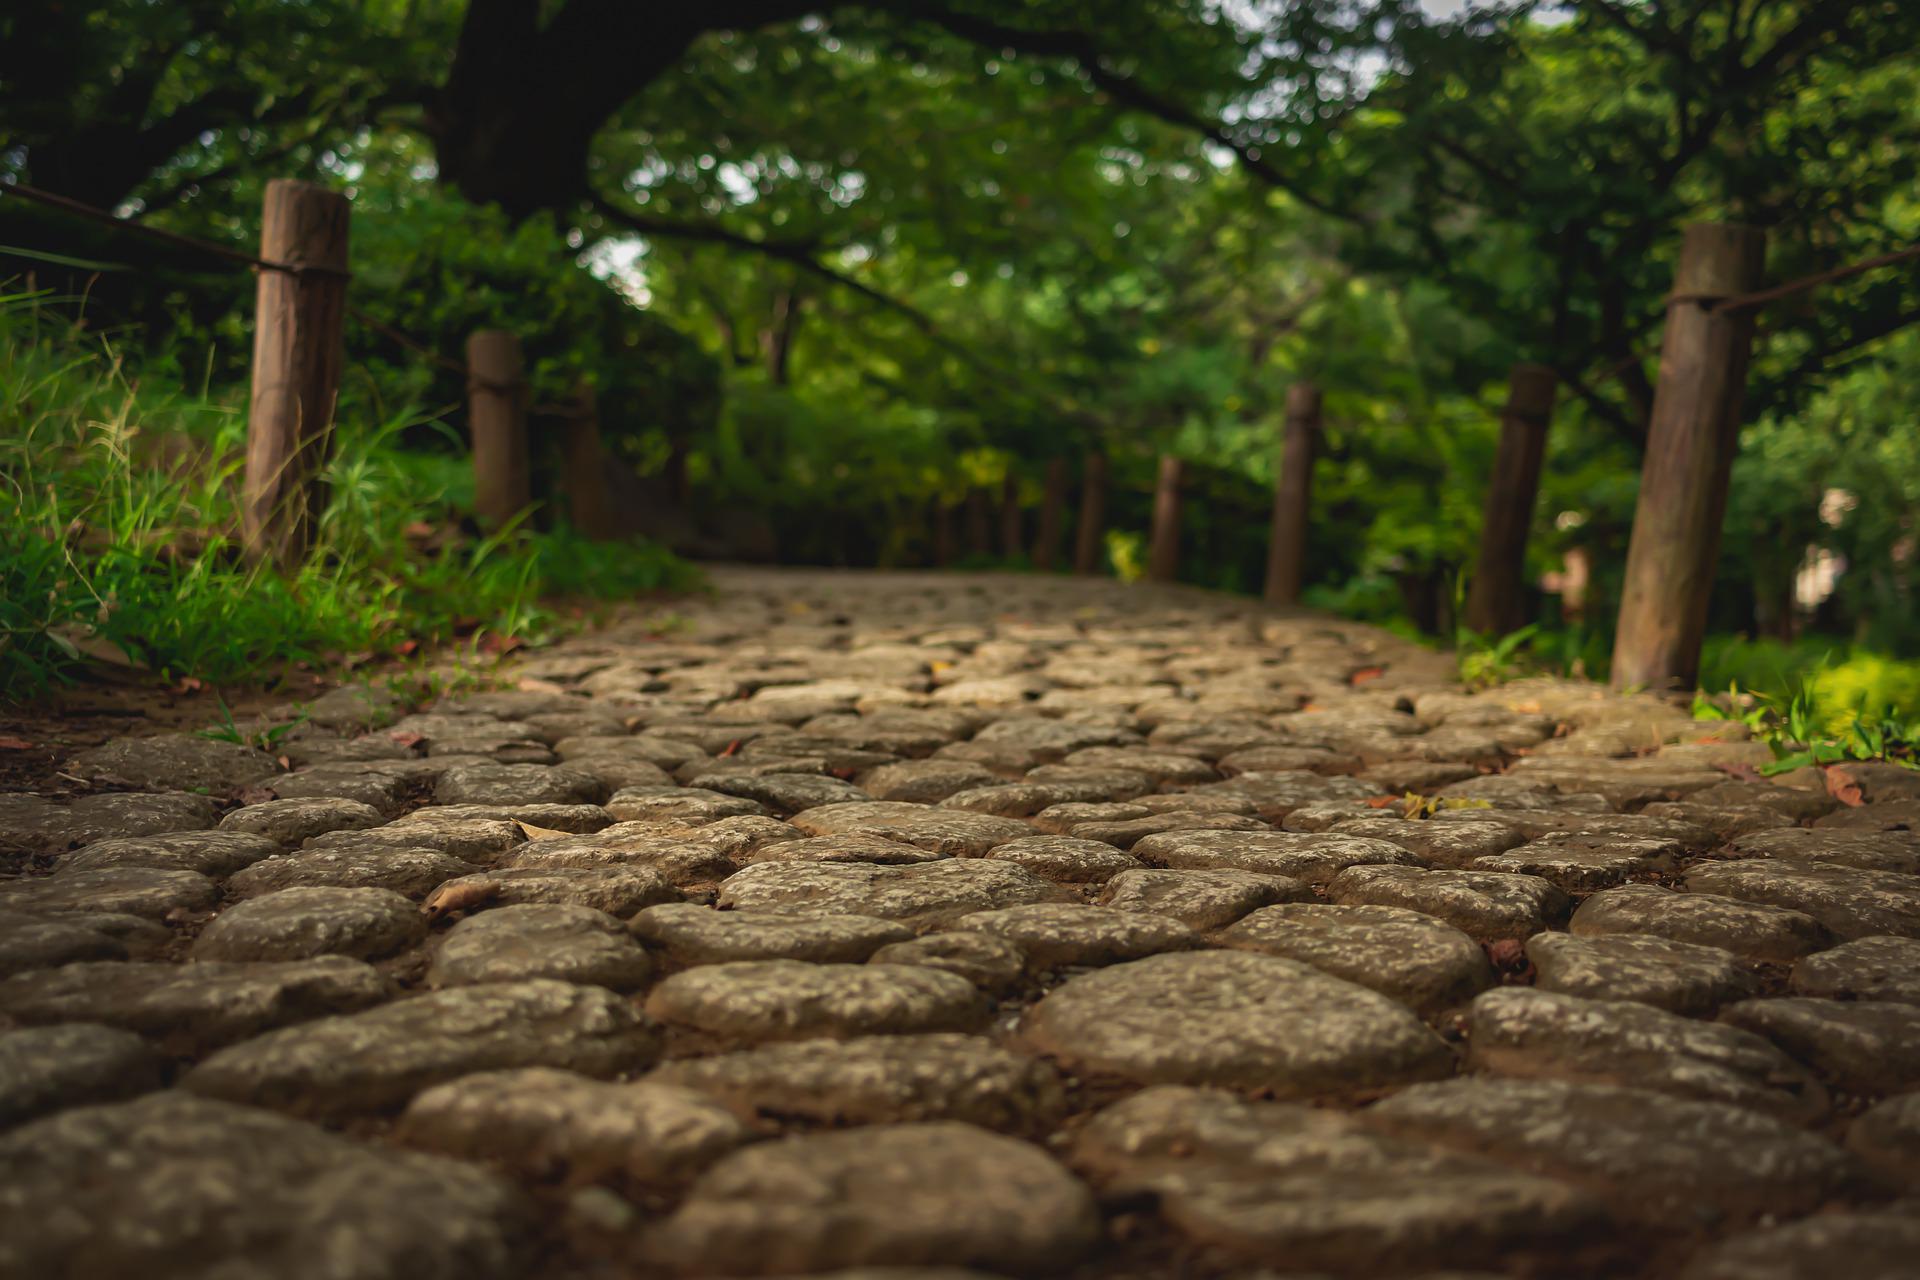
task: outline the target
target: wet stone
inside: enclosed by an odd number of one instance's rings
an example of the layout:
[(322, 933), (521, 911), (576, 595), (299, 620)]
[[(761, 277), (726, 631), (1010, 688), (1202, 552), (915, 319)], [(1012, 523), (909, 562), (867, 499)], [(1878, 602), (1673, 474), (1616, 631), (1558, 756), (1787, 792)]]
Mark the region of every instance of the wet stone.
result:
[(954, 922), (953, 928), (1005, 938), (1020, 948), (1030, 969), (1036, 972), (1067, 967), (1108, 965), (1169, 951), (1190, 950), (1201, 945), (1200, 935), (1184, 923), (1165, 917), (1083, 904), (1045, 903), (1024, 905), (969, 914)]
[(669, 1063), (656, 1069), (647, 1080), (694, 1089), (721, 1102), (747, 1120), (842, 1125), (951, 1120), (1014, 1133), (1039, 1134), (1065, 1111), (1066, 1100), (1056, 1072), (1041, 1061), (1007, 1051), (980, 1037), (952, 1032), (801, 1041)]
[(1311, 900), (1311, 891), (1302, 883), (1287, 877), (1230, 869), (1175, 870), (1145, 870), (1123, 872), (1109, 882), (1101, 900), (1108, 907), (1169, 917), (1202, 932), (1221, 928), (1260, 908), (1278, 903)]
[(467, 805), (508, 806), (535, 804), (598, 804), (609, 796), (610, 787), (594, 776), (573, 768), (535, 764), (477, 764), (453, 768), (442, 774), (434, 786), (435, 803), (445, 806)]
[(1065, 891), (1019, 867), (989, 859), (953, 859), (913, 866), (760, 863), (727, 879), (720, 887), (719, 906), (741, 910), (805, 914), (851, 914), (897, 921), (917, 929), (933, 928), (972, 912), (1030, 903), (1065, 900)]
[(1724, 1008), (1719, 1017), (1728, 1024), (1764, 1036), (1797, 1059), (1808, 1064), (1833, 1087), (1852, 1093), (1876, 1095), (1920, 1089), (1920, 1007), (1890, 1002), (1843, 1002), (1812, 998), (1752, 999)]
[(1624, 1219), (1670, 1227), (1709, 1227), (1768, 1214), (1787, 1215), (1807, 1212), (1859, 1184), (1861, 1167), (1834, 1144), (1755, 1110), (1721, 1103), (1675, 1098), (1652, 1090), (1595, 1084), (1474, 1077), (1410, 1087), (1359, 1114), (1375, 1130), (1438, 1144), (1572, 1182), (1606, 1201), (1611, 1211)]
[(1092, 1250), (1100, 1231), (1093, 1197), (1081, 1183), (1038, 1147), (960, 1123), (932, 1122), (809, 1135), (743, 1149), (722, 1160), (697, 1181), (684, 1204), (648, 1234), (643, 1251), (651, 1262), (681, 1275), (777, 1275), (842, 1267), (955, 1265), (1016, 1274), (1060, 1274)]
[(1570, 1238), (1604, 1220), (1597, 1202), (1571, 1186), (1495, 1163), (1377, 1134), (1338, 1113), (1284, 1103), (1252, 1102), (1218, 1091), (1157, 1085), (1103, 1111), (1076, 1137), (1071, 1160), (1111, 1197), (1153, 1196), (1173, 1229), (1196, 1243), (1254, 1265), (1284, 1258), (1289, 1270), (1312, 1267), (1344, 1274), (1411, 1274), (1410, 1268), (1508, 1263), (1527, 1255), (1550, 1257)]
[(335, 831), (354, 831), (382, 825), (386, 818), (378, 809), (355, 800), (336, 798), (296, 798), (273, 800), (240, 808), (228, 814), (220, 823), (220, 830), (263, 836), (286, 848), (296, 848), (312, 837)]
[(131, 1032), (89, 1023), (67, 1023), (0, 1032), (0, 1129), (73, 1107), (118, 1101), (163, 1087), (166, 1062), (149, 1044)]
[(1920, 874), (1920, 841), (1912, 833), (1835, 830), (1808, 830), (1796, 828), (1737, 837), (1731, 844), (1740, 856), (1772, 858), (1803, 862), (1818, 862), (1867, 870)]
[(1290, 1098), (1348, 1094), (1450, 1074), (1453, 1063), (1445, 1044), (1402, 1006), (1365, 988), (1330, 977), (1301, 964), (1271, 956), (1234, 952), (1207, 951), (1156, 956), (1071, 978), (1029, 1010), (1019, 1031), (1023, 1042), (1071, 1070), (1146, 1084), (1175, 1083), (1259, 1089)]
[(870, 963), (923, 966), (956, 975), (991, 995), (1005, 994), (1020, 984), (1026, 972), (1025, 956), (1018, 946), (1005, 939), (981, 933), (953, 932), (929, 935), (880, 947), (869, 958)]
[(468, 1075), (428, 1089), (413, 1098), (397, 1125), (397, 1138), (408, 1146), (466, 1159), (497, 1163), (523, 1176), (575, 1186), (610, 1182), (643, 1190), (666, 1191), (680, 1187), (752, 1135), (728, 1109), (698, 1091), (662, 1083), (610, 1083), (556, 1068), (532, 1067)]
[(61, 857), (57, 868), (64, 873), (122, 867), (139, 867), (171, 871), (188, 871), (215, 878), (227, 876), (280, 851), (279, 843), (261, 836), (213, 831), (205, 831), (105, 840)]
[(1686, 1016), (1710, 1016), (1720, 1005), (1753, 995), (1759, 987), (1753, 974), (1730, 952), (1720, 948), (1644, 935), (1579, 936), (1544, 932), (1527, 940), (1526, 953), (1538, 971), (1536, 985), (1543, 990), (1589, 998), (1635, 1001)]
[(143, 738), (120, 738), (81, 753), (67, 763), (65, 771), (79, 777), (107, 784), (180, 791), (236, 792), (280, 773), (280, 766), (271, 756), (250, 747), (187, 733), (172, 733)]
[(1820, 1214), (1801, 1221), (1734, 1236), (1694, 1253), (1680, 1274), (1681, 1280), (1803, 1280), (1807, 1277), (1841, 1275), (1853, 1280), (1905, 1280), (1913, 1274), (1915, 1258), (1920, 1256), (1920, 1218), (1897, 1209), (1884, 1212), (1847, 1212)]
[(187, 1073), (180, 1086), (199, 1094), (315, 1118), (346, 1117), (395, 1110), (427, 1087), (476, 1072), (534, 1066), (558, 1067), (598, 1078), (650, 1067), (658, 1055), (659, 1030), (626, 999), (602, 988), (538, 980), (514, 983), (492, 983), (419, 995), (346, 1016), (329, 1017), (268, 1033), (214, 1053)]
[(689, 786), (749, 799), (783, 815), (791, 815), (812, 809), (868, 800), (867, 793), (850, 783), (822, 774), (776, 772), (757, 775), (732, 772), (701, 772), (685, 779)]
[(936, 861), (948, 856), (896, 840), (872, 835), (846, 835), (790, 839), (763, 845), (742, 857), (746, 863), (772, 862), (868, 863), (879, 865), (900, 865)]
[(819, 963), (861, 963), (883, 946), (912, 938), (912, 930), (891, 921), (854, 915), (789, 916), (739, 911), (718, 911), (708, 907), (685, 903), (656, 906), (642, 912), (631, 921), (632, 932), (674, 965), (682, 967), (736, 961), (783, 959)]
[(1886, 1181), (1920, 1187), (1920, 1092), (1901, 1094), (1874, 1105), (1853, 1120), (1847, 1129), (1845, 1141), (1848, 1149), (1872, 1166)]
[(454, 925), (437, 947), (426, 978), (433, 987), (453, 987), (487, 983), (519, 983), (534, 979), (549, 979), (631, 991), (645, 984), (653, 969), (646, 952), (629, 936), (621, 922), (603, 912), (580, 906), (542, 903), (504, 906), (474, 914)]
[(1832, 945), (1835, 939), (1825, 925), (1800, 911), (1708, 893), (1681, 893), (1651, 885), (1627, 885), (1592, 895), (1574, 913), (1568, 927), (1575, 936), (1591, 938), (1620, 935), (1660, 936), (1675, 941), (1721, 948), (1752, 960), (1783, 964)]
[(723, 1040), (750, 1043), (854, 1035), (973, 1030), (986, 1020), (986, 1006), (978, 991), (964, 979), (929, 968), (886, 964), (819, 964), (780, 960), (706, 965), (668, 977), (655, 986), (645, 1002), (648, 1013), (663, 1022), (696, 1030)]
[(54, 875), (0, 883), (0, 910), (53, 914), (88, 912), (126, 914), (159, 921), (176, 911), (197, 912), (212, 907), (220, 894), (213, 881), (197, 872), (129, 866), (108, 866), (95, 869), (61, 870)]
[(529, 803), (502, 804), (446, 804), (419, 809), (394, 821), (386, 830), (403, 833), (417, 826), (433, 828), (446, 824), (480, 820), (504, 821), (519, 827), (531, 827), (582, 835), (598, 832), (613, 825), (611, 815), (600, 804), (581, 802)]
[(1795, 994), (1843, 999), (1895, 1001), (1920, 1006), (1920, 939), (1871, 937), (1850, 942), (1818, 955), (1802, 958), (1794, 967), (1790, 985)]
[(1327, 887), (1328, 896), (1341, 905), (1361, 904), (1404, 907), (1440, 919), (1476, 939), (1523, 939), (1566, 917), (1571, 904), (1565, 893), (1549, 881), (1535, 876), (1483, 871), (1429, 871), (1397, 866), (1354, 866), (1342, 872)]
[(1462, 1004), (1494, 983), (1495, 976), (1484, 950), (1468, 935), (1426, 914), (1397, 907), (1300, 902), (1262, 908), (1219, 934), (1215, 940), (1228, 947), (1279, 956), (1308, 965), (1328, 975), (1366, 987), (1426, 1015)]
[(1895, 872), (1864, 870), (1829, 865), (1789, 863), (1774, 858), (1695, 867), (1686, 878), (1687, 889), (1784, 907), (1812, 916), (1845, 941), (1871, 936), (1920, 937), (1920, 879)]
[(643, 867), (617, 865), (592, 868), (552, 867), (508, 867), (444, 881), (426, 899), (422, 906), (433, 918), (487, 906), (538, 904), (563, 904), (589, 908), (624, 919), (649, 906), (682, 900), (682, 892), (659, 872)]
[(0, 979), (32, 970), (50, 968), (75, 962), (121, 960), (128, 957), (127, 946), (118, 939), (80, 922), (84, 917), (39, 917), (11, 911), (0, 911)]
[(155, 962), (78, 963), (0, 981), (0, 1011), (22, 1023), (92, 1022), (141, 1033), (185, 1052), (203, 1051), (297, 1022), (368, 1007), (387, 996), (386, 983), (370, 965), (344, 957), (325, 957), (305, 961), (262, 963), (200, 962), (186, 965)]
[(373, 888), (390, 890), (412, 899), (422, 899), (444, 882), (480, 871), (474, 864), (430, 848), (374, 847), (305, 850), (266, 858), (233, 875), (228, 882), (229, 891), (240, 898), (252, 897), (297, 887)]
[(0, 1275), (138, 1277), (144, 1280), (196, 1280), (218, 1276), (267, 1276), (294, 1280), (512, 1280), (529, 1217), (512, 1185), (471, 1165), (359, 1143), (259, 1110), (164, 1091), (131, 1102), (66, 1112), (0, 1137), (0, 1165), (14, 1172), (0, 1193)]
[(1419, 859), (1399, 846), (1382, 840), (1342, 835), (1263, 831), (1258, 833), (1218, 832), (1183, 832), (1147, 837), (1136, 846), (1134, 854), (1150, 862), (1178, 869), (1235, 869), (1289, 877), (1313, 884), (1326, 884), (1351, 867), (1372, 865), (1416, 867)]
[(1102, 842), (1076, 839), (1062, 835), (1041, 835), (1022, 838), (998, 846), (986, 856), (992, 859), (1015, 864), (1045, 879), (1061, 884), (1097, 884), (1106, 882), (1119, 873), (1143, 866), (1138, 860)]
[(241, 901), (217, 915), (194, 941), (191, 952), (196, 960), (249, 961), (301, 960), (324, 955), (340, 955), (367, 960), (389, 956), (425, 938), (425, 924), (418, 909), (407, 898), (386, 889), (309, 887), (288, 889)]
[(893, 802), (832, 803), (796, 815), (792, 824), (809, 835), (877, 835), (956, 857), (979, 857), (1000, 844), (1034, 834), (1025, 823), (984, 814)]
[(1507, 826), (1490, 822), (1435, 823), (1390, 817), (1374, 816), (1341, 820), (1326, 828), (1329, 833), (1386, 840), (1411, 852), (1422, 862), (1435, 867), (1461, 869), (1473, 867), (1476, 859), (1502, 854), (1525, 843), (1524, 837)]
[(1822, 1119), (1827, 1109), (1827, 1093), (1813, 1075), (1762, 1037), (1729, 1026), (1686, 1018), (1631, 1001), (1592, 1000), (1517, 987), (1485, 992), (1472, 1003), (1468, 1020), (1468, 1064), (1497, 1075), (1634, 1086), (1676, 1096), (1745, 1107), (1805, 1125)]

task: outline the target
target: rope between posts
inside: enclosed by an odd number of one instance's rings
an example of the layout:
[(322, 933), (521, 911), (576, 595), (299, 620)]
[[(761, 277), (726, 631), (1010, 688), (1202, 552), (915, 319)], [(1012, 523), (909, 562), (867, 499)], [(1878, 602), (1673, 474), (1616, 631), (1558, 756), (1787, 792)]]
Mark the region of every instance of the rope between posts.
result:
[(1920, 244), (1914, 244), (1885, 254), (1760, 290), (1738, 295), (1672, 294), (1667, 299), (1668, 306), (1690, 303), (1712, 313), (1729, 313), (1755, 309), (1777, 300), (1826, 284), (1911, 259), (1920, 258)]

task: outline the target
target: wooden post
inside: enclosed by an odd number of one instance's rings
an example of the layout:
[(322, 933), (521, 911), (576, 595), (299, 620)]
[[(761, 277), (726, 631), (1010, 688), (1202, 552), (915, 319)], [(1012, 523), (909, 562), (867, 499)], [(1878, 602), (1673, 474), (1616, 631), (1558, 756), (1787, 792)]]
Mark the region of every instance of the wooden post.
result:
[(1107, 457), (1098, 450), (1090, 450), (1084, 460), (1080, 505), (1077, 520), (1074, 571), (1077, 575), (1091, 576), (1101, 574), (1104, 566), (1105, 505), (1109, 466)]
[(265, 261), (287, 265), (295, 270), (261, 269), (257, 285), (256, 322), (242, 505), (242, 541), (249, 558), (291, 566), (306, 557), (321, 510), (319, 475), (326, 461), (343, 362), (343, 329), (348, 278), (350, 204), (345, 197), (308, 183), (279, 179), (268, 182), (263, 209), (260, 254)]
[(964, 509), (967, 550), (968, 555), (981, 558), (989, 558), (993, 555), (992, 542), (990, 499), (985, 489), (976, 486), (970, 489), (966, 497)]
[(473, 333), (466, 344), (469, 385), (469, 419), (475, 486), (474, 512), (483, 524), (498, 526), (518, 515), (532, 500), (526, 425), (527, 393), (521, 347), (516, 335), (504, 330), (484, 330)]
[(1000, 512), (1001, 524), (1001, 555), (1008, 560), (1018, 560), (1025, 552), (1023, 512), (1020, 505), (1018, 479), (1010, 467), (1003, 481)]
[(1312, 476), (1321, 424), (1321, 393), (1314, 383), (1302, 380), (1292, 385), (1287, 393), (1280, 467), (1276, 475), (1264, 596), (1269, 604), (1288, 605), (1298, 601), (1304, 577), (1304, 564), (1311, 509)]
[(1658, 690), (1691, 686), (1695, 680), (1720, 542), (1754, 322), (1752, 311), (1709, 311), (1710, 300), (1755, 290), (1763, 275), (1765, 239), (1761, 229), (1729, 224), (1701, 223), (1687, 226), (1670, 301), (1617, 628), (1611, 679), (1614, 688), (1643, 687)]
[(1160, 583), (1175, 582), (1178, 573), (1181, 512), (1181, 489), (1184, 469), (1182, 460), (1171, 455), (1162, 455), (1159, 465), (1153, 512), (1147, 573), (1148, 580)]
[(1525, 621), (1524, 564), (1558, 378), (1550, 367), (1525, 363), (1512, 366), (1495, 461), (1487, 492), (1476, 563), (1469, 586), (1463, 622), (1468, 629), (1484, 634), (1503, 635), (1518, 629)]
[(579, 532), (590, 539), (604, 541), (618, 537), (607, 486), (606, 465), (600, 438), (596, 395), (592, 385), (582, 382), (576, 390), (569, 412), (561, 421), (561, 483), (571, 524)]
[(1063, 456), (1049, 460), (1045, 473), (1043, 495), (1032, 559), (1035, 568), (1044, 571), (1053, 570), (1058, 556), (1069, 471), (1067, 460)]
[(955, 507), (937, 496), (933, 502), (932, 516), (933, 522), (933, 541), (932, 554), (934, 567), (945, 568), (953, 562), (957, 539), (955, 513)]

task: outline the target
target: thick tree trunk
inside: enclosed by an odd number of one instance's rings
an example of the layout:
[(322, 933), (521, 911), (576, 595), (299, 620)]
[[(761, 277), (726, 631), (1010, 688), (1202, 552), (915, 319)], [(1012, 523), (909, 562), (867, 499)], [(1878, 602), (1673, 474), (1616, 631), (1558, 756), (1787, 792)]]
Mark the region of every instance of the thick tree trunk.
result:
[(1000, 508), (1001, 556), (1010, 561), (1021, 559), (1025, 551), (1024, 540), (1024, 514), (1020, 503), (1018, 478), (1010, 470), (1003, 481)]
[(1057, 457), (1050, 460), (1046, 468), (1042, 502), (1032, 559), (1035, 569), (1049, 571), (1054, 568), (1058, 557), (1067, 487), (1069, 482), (1069, 465), (1065, 458)]
[(1108, 460), (1101, 451), (1088, 451), (1084, 461), (1081, 494), (1077, 523), (1074, 569), (1075, 574), (1090, 576), (1101, 574), (1104, 568), (1105, 507), (1109, 465)]
[(1298, 601), (1304, 575), (1304, 564), (1311, 509), (1311, 482), (1320, 426), (1321, 397), (1317, 386), (1304, 380), (1288, 388), (1281, 459), (1275, 485), (1264, 599), (1271, 604), (1288, 605)]
[(1510, 370), (1508, 399), (1501, 417), (1501, 430), (1493, 471), (1487, 490), (1477, 558), (1467, 597), (1464, 621), (1468, 629), (1485, 634), (1504, 635), (1520, 627), (1525, 619), (1524, 565), (1557, 383), (1555, 371), (1542, 365), (1518, 364)]
[(1153, 512), (1147, 574), (1148, 580), (1159, 583), (1169, 583), (1177, 580), (1179, 564), (1182, 488), (1184, 465), (1181, 459), (1167, 454), (1160, 459)]
[(968, 491), (965, 503), (967, 550), (970, 555), (981, 558), (991, 558), (993, 553), (991, 500), (985, 488), (974, 487)]

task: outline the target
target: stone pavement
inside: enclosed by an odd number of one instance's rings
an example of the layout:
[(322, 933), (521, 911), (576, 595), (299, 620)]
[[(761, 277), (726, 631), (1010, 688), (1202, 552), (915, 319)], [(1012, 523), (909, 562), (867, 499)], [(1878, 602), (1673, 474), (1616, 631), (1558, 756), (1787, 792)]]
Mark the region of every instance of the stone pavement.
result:
[(1819, 774), (1757, 780), (1765, 749), (1651, 699), (1612, 699), (1581, 683), (1530, 679), (1472, 696), (1453, 683), (1450, 660), (1370, 628), (1207, 594), (1054, 578), (723, 571), (679, 627), (655, 635), (643, 614), (525, 658), (516, 689), (454, 696), (418, 712), (340, 691), (269, 755), (187, 734), (115, 741), (71, 761), (78, 797), (0, 796), (0, 836), (25, 874), (0, 882), (0, 1279), (507, 1280), (514, 1277), (833, 1275), (884, 1280), (1011, 1276), (1671, 1276), (1697, 1280), (1920, 1276), (1920, 773), (1854, 766), (1861, 804), (1842, 804)]

